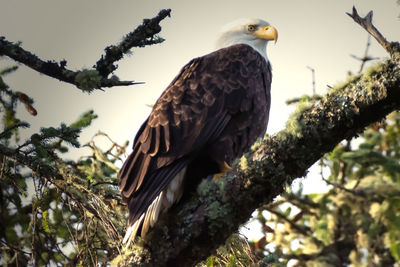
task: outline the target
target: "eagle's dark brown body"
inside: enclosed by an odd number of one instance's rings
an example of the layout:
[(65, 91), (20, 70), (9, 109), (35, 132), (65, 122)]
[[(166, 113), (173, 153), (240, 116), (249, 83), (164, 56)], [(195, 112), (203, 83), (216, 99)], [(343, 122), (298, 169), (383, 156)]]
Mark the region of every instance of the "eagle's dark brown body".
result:
[(256, 51), (251, 46), (240, 44), (224, 48), (189, 62), (163, 93), (156, 103), (149, 117), (144, 123), (137, 134), (133, 146), (133, 151), (125, 162), (119, 174), (119, 185), (124, 201), (128, 204), (129, 212), (129, 226), (138, 220), (156, 198), (181, 171), (186, 168), (184, 182), (189, 183), (194, 183), (210, 174), (218, 173), (220, 164), (224, 162), (231, 164), (233, 160), (248, 150), (258, 137), (263, 136), (266, 130), (270, 106), (271, 69), (269, 63)]

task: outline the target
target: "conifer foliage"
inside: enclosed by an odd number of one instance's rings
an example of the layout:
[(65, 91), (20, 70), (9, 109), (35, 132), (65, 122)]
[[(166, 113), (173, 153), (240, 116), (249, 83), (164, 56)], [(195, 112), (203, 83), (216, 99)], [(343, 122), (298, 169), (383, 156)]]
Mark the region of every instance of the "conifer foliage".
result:
[(19, 131), (30, 125), (17, 118), (16, 113), (17, 105), (25, 105), (27, 112), (35, 116), (33, 100), (23, 93), (13, 91), (5, 83), (3, 77), (11, 74), (18, 69), (14, 67), (0, 71), (0, 81), (2, 121), (4, 129), (0, 134), (1, 165), (0, 170), (0, 202), (1, 206), (0, 221), (1, 265), (23, 266), (30, 265), (44, 266), (49, 264), (94, 265), (106, 262), (109, 257), (117, 253), (117, 247), (124, 225), (124, 212), (120, 202), (116, 179), (116, 173), (118, 168), (114, 165), (125, 148), (111, 142), (111, 150), (103, 151), (97, 147), (93, 141), (88, 144), (93, 154), (75, 161), (63, 160), (62, 154), (68, 152), (70, 147), (81, 147), (78, 138), (82, 130), (90, 125), (97, 116), (91, 111), (86, 112), (70, 125), (62, 124), (57, 127), (42, 128), (22, 143), (19, 137)]

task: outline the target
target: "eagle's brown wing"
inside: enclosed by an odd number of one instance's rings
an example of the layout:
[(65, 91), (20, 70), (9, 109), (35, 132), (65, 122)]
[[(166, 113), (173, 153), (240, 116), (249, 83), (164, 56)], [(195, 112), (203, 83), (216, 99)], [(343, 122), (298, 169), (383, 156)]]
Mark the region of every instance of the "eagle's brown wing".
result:
[[(146, 210), (153, 201), (178, 173), (187, 166), (200, 167), (196, 160), (207, 155), (215, 162), (227, 160), (229, 162), (250, 147), (256, 138), (265, 132), (269, 110), (271, 74), (269, 65), (257, 51), (246, 45), (234, 45), (193, 60), (186, 65), (163, 93), (154, 106), (149, 118), (144, 122), (135, 139), (132, 152), (124, 164), (119, 174), (119, 185), (124, 201), (128, 203), (129, 213), (129, 224), (134, 223)], [(227, 145), (232, 147), (223, 147)]]

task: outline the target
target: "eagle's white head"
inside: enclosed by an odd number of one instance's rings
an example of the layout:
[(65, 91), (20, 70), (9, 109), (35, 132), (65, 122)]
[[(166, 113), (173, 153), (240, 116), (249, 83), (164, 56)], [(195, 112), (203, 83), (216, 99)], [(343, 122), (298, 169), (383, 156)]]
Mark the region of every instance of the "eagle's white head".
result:
[(252, 47), (257, 51), (268, 61), (266, 53), (266, 46), (268, 41), (272, 40), (277, 41), (278, 35), (277, 30), (267, 22), (263, 20), (259, 19), (240, 19), (229, 24), (222, 28), (222, 29), (217, 40), (217, 49), (226, 47), (237, 44), (246, 44)]

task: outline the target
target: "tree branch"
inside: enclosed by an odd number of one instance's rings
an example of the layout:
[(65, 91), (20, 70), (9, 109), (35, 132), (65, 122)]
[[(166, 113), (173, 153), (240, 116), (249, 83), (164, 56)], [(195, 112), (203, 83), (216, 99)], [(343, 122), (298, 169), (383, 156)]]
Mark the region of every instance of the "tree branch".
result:
[(133, 81), (120, 81), (117, 79), (110, 79), (99, 76), (98, 72), (95, 70), (91, 70), (73, 71), (66, 68), (66, 60), (59, 63), (54, 61), (44, 61), (32, 53), (21, 48), (19, 44), (15, 44), (6, 40), (4, 36), (0, 36), (0, 55), (5, 55), (16, 61), (21, 63), (41, 73), (64, 82), (72, 84), (83, 90), (90, 91), (95, 88), (119, 86), (125, 86), (135, 84)]
[(21, 63), (41, 73), (67, 83), (72, 84), (85, 91), (90, 91), (104, 87), (125, 86), (136, 84), (140, 84), (140, 82), (128, 81), (121, 81), (115, 76), (108, 78), (109, 74), (118, 68), (113, 63), (119, 60), (133, 47), (142, 47), (146, 45), (154, 44), (162, 42), (162, 38), (156, 36), (161, 30), (160, 22), (169, 15), (171, 10), (167, 10), (161, 10), (157, 16), (151, 19), (145, 19), (142, 25), (138, 26), (133, 32), (127, 34), (119, 45), (115, 46), (110, 46), (105, 49), (106, 53), (96, 64), (93, 69), (86, 69), (78, 71), (73, 71), (66, 68), (67, 62), (64, 60), (59, 63), (54, 61), (44, 61), (32, 53), (23, 49), (20, 45), (7, 41), (4, 36), (0, 36), (0, 56), (5, 55), (16, 61)]
[(175, 207), (162, 217), (156, 227), (145, 238), (138, 241), (134, 247), (116, 260), (121, 266), (127, 264), (134, 266), (191, 266), (213, 253), (232, 233), (236, 232), (239, 226), (247, 221), (253, 211), (263, 205), (271, 202), (275, 197), (283, 192), (286, 185), (291, 183), (295, 178), (304, 176), (311, 165), (319, 160), (321, 156), (330, 151), (340, 142), (354, 137), (370, 124), (383, 118), (388, 114), (400, 107), (400, 73), (399, 58), (392, 54), (392, 59), (378, 64), (361, 75), (356, 76), (345, 84), (335, 87), (316, 104), (310, 103), (299, 113), (295, 114), (289, 119), (286, 129), (262, 142), (238, 161), (233, 172), (217, 180), (210, 181), (204, 180), (191, 196), (187, 196)]
[(159, 24), (163, 19), (170, 16), (171, 9), (165, 9), (161, 10), (157, 16), (151, 19), (147, 19), (143, 20), (143, 24), (139, 26), (132, 32), (126, 35), (120, 44), (110, 46), (105, 49), (106, 54), (100, 58), (94, 67), (96, 68), (103, 77), (106, 77), (115, 70), (117, 69), (117, 66), (113, 64), (116, 61), (120, 60), (131, 48), (136, 47), (143, 47), (147, 45), (157, 44), (165, 40), (155, 35), (157, 35), (161, 30), (161, 26)]
[(286, 216), (280, 212), (268, 207), (268, 205), (264, 205), (263, 208), (264, 209), (280, 218), (289, 224), (291, 227), (293, 229), (299, 233), (304, 235), (305, 236), (310, 235), (309, 230), (310, 232), (310, 228), (306, 226), (296, 224), (293, 220), (290, 219)]
[(373, 36), (384, 49), (392, 56), (397, 53), (398, 55), (400, 52), (399, 42), (388, 42), (386, 39), (372, 23), (373, 11), (370, 11), (364, 18), (360, 17), (355, 7), (353, 5), (352, 13), (345, 13), (349, 16), (356, 22), (366, 30), (369, 34)]

